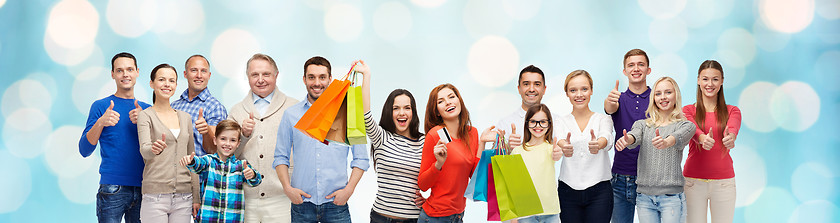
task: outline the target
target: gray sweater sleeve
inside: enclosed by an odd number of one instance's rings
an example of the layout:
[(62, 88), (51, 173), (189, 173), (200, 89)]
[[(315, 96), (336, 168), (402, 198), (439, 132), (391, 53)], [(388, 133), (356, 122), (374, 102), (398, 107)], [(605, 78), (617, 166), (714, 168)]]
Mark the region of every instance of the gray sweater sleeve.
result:
[(644, 133), (647, 127), (646, 122), (645, 124), (645, 119), (641, 119), (643, 120), (637, 120), (633, 125), (631, 129), (628, 133), (628, 135), (630, 135), (634, 137), (635, 141), (631, 144), (626, 146), (626, 148), (631, 149), (637, 148), (641, 143), (644, 139)]
[[(675, 145), (671, 146), (679, 150), (683, 150), (684, 148), (689, 142), (693, 136), (696, 130), (696, 126), (692, 122), (683, 120), (673, 124), (671, 125), (675, 125), (674, 131), (668, 135), (674, 136), (676, 140)], [(662, 137), (667, 137), (666, 135)]]

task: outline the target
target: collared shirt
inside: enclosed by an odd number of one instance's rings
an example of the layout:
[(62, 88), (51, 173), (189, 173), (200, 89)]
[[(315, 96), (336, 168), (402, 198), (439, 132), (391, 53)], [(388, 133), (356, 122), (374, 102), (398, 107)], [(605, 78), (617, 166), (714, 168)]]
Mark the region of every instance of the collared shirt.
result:
[[(193, 124), (197, 121), (199, 109), (203, 107), (203, 116), (209, 126), (216, 126), (221, 121), (227, 119), (227, 112), (224, 106), (214, 97), (210, 93), (209, 88), (206, 88), (191, 100), (188, 93), (189, 89), (185, 90), (181, 95), (179, 99), (171, 103), (172, 108), (186, 112), (191, 116)], [(197, 156), (202, 156), (207, 154), (203, 147), (203, 137), (194, 126), (193, 128), (193, 132), (195, 144), (195, 151)]]
[[(613, 125), (616, 133), (615, 140), (623, 137), (623, 129), (629, 132), (632, 128), (635, 121), (645, 119), (645, 113), (649, 104), (651, 89), (648, 87), (646, 91), (640, 94), (636, 94), (628, 89), (620, 95), (619, 102), (619, 107), (617, 111), (610, 115), (613, 121)], [(612, 171), (614, 173), (625, 175), (637, 175), (637, 161), (640, 149), (634, 148), (628, 148), (622, 151), (615, 151), (614, 160)]]
[[(526, 110), (522, 109), (522, 107), (518, 106), (516, 111), (507, 116), (503, 118), (496, 124), (495, 128), (498, 130), (503, 130), (505, 133), (505, 138), (509, 140), (512, 133), (511, 124), (516, 125), (516, 133), (522, 136), (527, 129), (525, 123)], [(554, 120), (554, 124), (558, 118), (557, 113), (552, 113), (552, 120)], [(553, 131), (553, 134), (557, 136), (556, 131)]]
[(289, 108), (285, 111), (278, 129), (274, 158), (273, 167), (290, 164), (290, 156), (293, 152), (295, 165), (290, 181), (292, 187), (302, 190), (312, 196), (309, 198), (303, 197), (303, 201), (318, 205), (333, 201), (333, 197), (327, 200), (326, 196), (346, 186), (348, 179), (348, 153), (352, 153), (352, 161), (350, 161), (350, 168), (355, 167), (366, 171), (370, 164), (365, 144), (349, 146), (338, 143), (325, 144), (307, 135), (294, 127), (311, 105), (308, 100), (304, 100)]
[(273, 92), (265, 97), (264, 98), (252, 92), (252, 96), (254, 100), (254, 105), (256, 109), (260, 112), (259, 116), (264, 116), (268, 108), (269, 107), (274, 94), (274, 92)]
[[(261, 182), (261, 178), (260, 173), (254, 168), (255, 177), (249, 180), (245, 179), (243, 172), (245, 168), (242, 161), (233, 156), (222, 162), (216, 153), (194, 158), (193, 164), (187, 165), (187, 168), (196, 173), (208, 172), (208, 183), (204, 187), (204, 191), (202, 198), (201, 208), (198, 215), (200, 222), (242, 222), (244, 218), (244, 195), (243, 184), (247, 184), (252, 187), (258, 186)], [(249, 163), (247, 167), (252, 167)]]

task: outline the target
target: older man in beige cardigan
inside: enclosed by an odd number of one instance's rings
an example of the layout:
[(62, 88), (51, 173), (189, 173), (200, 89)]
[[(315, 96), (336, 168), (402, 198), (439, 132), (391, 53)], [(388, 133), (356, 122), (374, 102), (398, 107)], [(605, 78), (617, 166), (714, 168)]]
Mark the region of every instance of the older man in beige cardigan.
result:
[(243, 138), (235, 154), (246, 161), (263, 174), (262, 184), (256, 187), (245, 187), (245, 222), (291, 222), (290, 216), (291, 202), (284, 192), (278, 177), (273, 169), (272, 165), (278, 127), (285, 110), (299, 101), (286, 95), (282, 92), (276, 89), (276, 80), (279, 72), (275, 62), (270, 56), (258, 53), (252, 56), (248, 61), (246, 71), (251, 91), (245, 98), (230, 109), (229, 119), (235, 121), (241, 125)]

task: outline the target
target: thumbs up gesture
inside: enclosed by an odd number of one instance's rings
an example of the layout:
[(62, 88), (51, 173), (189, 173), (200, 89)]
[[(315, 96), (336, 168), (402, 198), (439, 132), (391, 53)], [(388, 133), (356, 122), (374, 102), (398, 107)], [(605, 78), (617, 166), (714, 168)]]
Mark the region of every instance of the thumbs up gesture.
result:
[(724, 137), (722, 138), (722, 142), (724, 146), (726, 149), (730, 149), (734, 148), (735, 144), (734, 143), (737, 137), (737, 134), (733, 133), (730, 129), (731, 128), (727, 127), (724, 133)]
[(617, 151), (621, 151), (627, 147), (625, 146), (627, 146), (634, 143), (635, 142), (635, 138), (629, 135), (628, 134), (625, 128), (623, 131), (623, 136), (618, 139), (615, 144), (615, 148)]
[(254, 128), (255, 124), (255, 117), (253, 113), (254, 112), (251, 112), (248, 119), (243, 120), (242, 125), (241, 123), (242, 128), (242, 132), (245, 137), (250, 137)]
[(180, 163), (182, 166), (186, 166), (192, 164), (193, 164), (194, 160), (195, 154), (193, 151), (191, 155), (187, 155), (183, 157), (180, 161)]
[(109, 106), (103, 114), (97, 121), (101, 126), (105, 127), (114, 126), (118, 123), (120, 115), (115, 111), (113, 109), (114, 105), (113, 101), (111, 101)]
[(513, 148), (514, 148), (521, 145), (522, 143), (522, 136), (519, 134), (517, 134), (515, 124), (512, 123), (511, 126), (511, 134), (508, 139), (510, 147)]
[(598, 154), (598, 153), (601, 148), (600, 144), (594, 132), (594, 129), (590, 129), (591, 139), (588, 143), (588, 147), (591, 154)]
[(607, 100), (608, 102), (617, 106), (618, 104), (619, 106), (619, 100), (621, 93), (619, 90), (619, 80), (616, 80), (615, 88), (611, 90), (610, 94), (608, 95)]
[(712, 127), (710, 127), (708, 133), (704, 135), (702, 133), (698, 138), (704, 150), (711, 150), (714, 144), (715, 144), (715, 140), (714, 140), (712, 131), (713, 131)]
[(660, 136), (659, 130), (658, 127), (655, 131), (655, 136), (652, 140), (652, 143), (655, 148), (660, 149), (664, 149), (670, 147), (671, 145), (670, 146), (666, 139)]
[(195, 127), (201, 135), (206, 134), (209, 132), (209, 127), (203, 115), (203, 108), (200, 108), (198, 114), (197, 120), (195, 122)]
[(572, 157), (574, 150), (573, 145), (572, 145), (570, 140), (571, 134), (571, 132), (568, 132), (565, 141), (559, 141), (558, 143), (565, 157)]
[(138, 118), (139, 114), (142, 110), (142, 107), (139, 105), (137, 100), (135, 99), (134, 101), (135, 109), (131, 110), (129, 113), (131, 122), (135, 124), (137, 123)]
[(243, 160), (242, 163), (244, 169), (243, 170), (243, 174), (245, 178), (249, 180), (254, 178), (255, 177), (255, 173), (253, 169), (248, 166), (247, 161), (248, 160)]
[(561, 142), (555, 137), (553, 137), (554, 147), (553, 145), (552, 158), (555, 161), (559, 161), (563, 155), (562, 150), (559, 144)]
[(161, 134), (161, 139), (156, 140), (152, 145), (152, 147), (151, 151), (156, 155), (160, 155), (162, 152), (167, 146), (166, 142), (165, 141), (165, 134)]

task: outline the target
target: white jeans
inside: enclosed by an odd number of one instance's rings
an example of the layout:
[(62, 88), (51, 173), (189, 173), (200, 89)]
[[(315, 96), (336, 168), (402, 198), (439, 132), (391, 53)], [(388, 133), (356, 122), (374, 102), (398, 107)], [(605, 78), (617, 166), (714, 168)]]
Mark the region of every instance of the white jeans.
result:
[(285, 195), (276, 195), (278, 196), (259, 198), (245, 199), (245, 205), (244, 218), (246, 223), (273, 222), (291, 222), (291, 202)]
[(192, 222), (192, 194), (188, 193), (172, 193), (168, 194), (142, 194), (142, 201), (140, 211), (140, 220), (143, 222), (159, 222), (182, 223), (187, 223)]
[(736, 201), (736, 187), (734, 178), (715, 180), (707, 180), (690, 178), (686, 178), (686, 183), (684, 188), (686, 197), (687, 209), (687, 223), (703, 223), (707, 222), (707, 211), (711, 211), (711, 223), (717, 223), (732, 222), (734, 218), (734, 212)]

